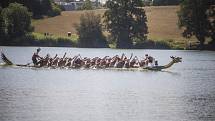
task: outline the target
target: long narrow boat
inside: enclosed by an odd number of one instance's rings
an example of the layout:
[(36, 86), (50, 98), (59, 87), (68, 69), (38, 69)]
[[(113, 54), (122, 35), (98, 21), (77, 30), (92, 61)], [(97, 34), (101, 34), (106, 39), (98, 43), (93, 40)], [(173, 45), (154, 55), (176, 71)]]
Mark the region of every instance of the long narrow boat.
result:
[[(175, 57), (171, 56), (170, 58), (172, 59), (168, 64), (161, 66), (143, 67), (145, 68), (103, 68), (101, 69), (114, 70), (133, 70), (131, 71), (138, 70), (147, 70), (160, 71), (164, 69), (170, 68), (172, 66), (176, 63), (182, 62), (182, 58), (180, 57)], [(3, 66), (12, 66), (23, 67), (27, 67), (40, 68), (44, 68), (46, 67), (41, 67), (30, 65), (30, 63), (26, 64), (15, 64), (7, 58), (5, 54), (1, 52), (1, 57), (4, 62), (5, 63), (0, 65)], [(94, 67), (93, 69), (95, 69)]]

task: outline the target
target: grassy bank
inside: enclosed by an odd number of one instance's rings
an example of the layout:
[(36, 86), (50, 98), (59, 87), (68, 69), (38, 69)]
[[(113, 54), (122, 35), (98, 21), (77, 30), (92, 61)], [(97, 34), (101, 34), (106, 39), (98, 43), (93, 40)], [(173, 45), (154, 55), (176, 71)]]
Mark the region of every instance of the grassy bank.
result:
[[(74, 34), (70, 37), (65, 37), (53, 35), (47, 35), (39, 33), (34, 33), (36, 32), (27, 34), (26, 35), (21, 37), (8, 40), (1, 41), (0, 45), (9, 46), (36, 46), (53, 47), (79, 47), (78, 42), (78, 36), (75, 34)], [(172, 40), (148, 40), (143, 42), (134, 44), (134, 47), (132, 48), (139, 49), (184, 49), (183, 46), (175, 46), (181, 44), (174, 44)], [(116, 48), (116, 47), (115, 43), (109, 43), (109, 47), (112, 48)]]
[(77, 43), (78, 37), (77, 35), (73, 35), (70, 37), (65, 37), (53, 35), (46, 35), (38, 33), (32, 33), (32, 35), (29, 35), (33, 37), (33, 40), (32, 39), (30, 40), (34, 41), (39, 44), (41, 45), (50, 46), (58, 46), (65, 47), (63, 46), (70, 47), (77, 47)]
[(46, 35), (38, 33), (29, 33), (24, 36), (17, 38), (1, 41), (3, 43), (0, 43), (1, 45), (16, 46), (40, 46), (57, 47), (77, 47), (77, 41), (78, 37), (75, 35), (70, 36), (72, 37), (66, 37), (50, 35)]

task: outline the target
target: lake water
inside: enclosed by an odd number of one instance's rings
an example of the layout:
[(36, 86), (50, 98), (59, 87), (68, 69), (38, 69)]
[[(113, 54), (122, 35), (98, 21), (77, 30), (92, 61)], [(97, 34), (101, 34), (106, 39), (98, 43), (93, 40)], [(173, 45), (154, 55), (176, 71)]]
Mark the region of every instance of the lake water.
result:
[[(106, 70), (77, 70), (55, 69), (42, 69), (13, 67), (0, 67), (0, 121), (215, 121), (215, 52), (207, 51), (194, 51), (172, 50), (127, 50), (105, 49), (91, 49), (69, 48), (42, 48), (41, 54), (44, 55), (49, 52), (53, 57), (56, 53), (62, 56), (66, 51), (70, 57), (80, 53), (83, 56), (92, 57), (97, 56), (102, 57), (106, 55), (111, 56), (124, 53), (128, 56), (133, 53), (139, 57), (143, 57), (147, 53), (159, 60), (159, 65), (167, 64), (170, 60), (169, 56), (179, 56), (183, 58), (183, 62), (173, 65), (173, 67), (163, 71), (128, 71)], [(23, 64), (31, 62), (31, 56), (36, 48), (28, 47), (0, 47), (11, 60), (16, 63)]]

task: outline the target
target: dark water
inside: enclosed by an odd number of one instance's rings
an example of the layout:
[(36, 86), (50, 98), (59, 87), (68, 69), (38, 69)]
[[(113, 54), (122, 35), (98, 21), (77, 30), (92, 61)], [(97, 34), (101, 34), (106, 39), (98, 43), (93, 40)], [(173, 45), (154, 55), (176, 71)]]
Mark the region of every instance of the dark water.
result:
[[(170, 60), (169, 56), (175, 55), (183, 57), (183, 62), (175, 65), (171, 68), (167, 70), (159, 72), (147, 71), (127, 71), (105, 70), (75, 70), (53, 69), (39, 69), (29, 68), (7, 67), (0, 67), (0, 121), (215, 121), (215, 52), (205, 51), (189, 51), (167, 50), (124, 50), (102, 49), (89, 49), (67, 48), (42, 48), (42, 56), (49, 52), (53, 57), (56, 53), (62, 56), (66, 51), (69, 56), (80, 54), (88, 57), (120, 54), (124, 52), (125, 54), (130, 55), (130, 53), (142, 57), (147, 53), (157, 58), (160, 65), (167, 64)], [(24, 64), (31, 61), (31, 55), (35, 50), (35, 48), (7, 47), (0, 47), (13, 62)]]

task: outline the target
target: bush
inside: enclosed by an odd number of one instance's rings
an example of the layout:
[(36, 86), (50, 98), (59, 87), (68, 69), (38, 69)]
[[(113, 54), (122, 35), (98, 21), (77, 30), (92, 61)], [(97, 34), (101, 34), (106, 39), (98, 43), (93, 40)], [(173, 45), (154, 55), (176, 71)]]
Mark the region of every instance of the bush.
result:
[(139, 49), (171, 49), (171, 45), (166, 41), (162, 40), (157, 41), (147, 40), (148, 41), (140, 42), (136, 43), (134, 46), (134, 48)]
[(34, 36), (34, 40), (36, 45), (45, 46), (51, 46), (66, 47), (76, 47), (77, 45), (76, 41), (71, 38), (67, 37), (63, 37), (51, 36), (44, 36), (43, 34), (33, 33), (32, 37), (33, 36)]
[(5, 28), (5, 21), (2, 14), (2, 9), (0, 6), (0, 42), (1, 44), (4, 40), (6, 36), (6, 34), (5, 31), (6, 33)]
[(65, 10), (64, 6), (60, 5), (59, 4), (59, 9), (60, 7), (61, 11), (65, 11)]
[(79, 36), (78, 46), (80, 47), (91, 48), (103, 48), (108, 47), (106, 39), (102, 32), (102, 28), (101, 19), (100, 15), (95, 15), (95, 13), (93, 12), (88, 12), (86, 13), (81, 15), (80, 20), (80, 24), (76, 24), (75, 27), (77, 32)]
[(71, 38), (67, 37), (48, 36), (44, 36), (43, 34), (35, 33), (30, 33), (13, 39), (12, 40), (7, 42), (8, 43), (0, 43), (0, 45), (13, 46), (46, 46), (53, 47), (51, 46), (58, 47), (77, 47), (77, 42)]
[(90, 0), (86, 0), (83, 5), (78, 9), (81, 10), (92, 10), (93, 8), (92, 2)]

